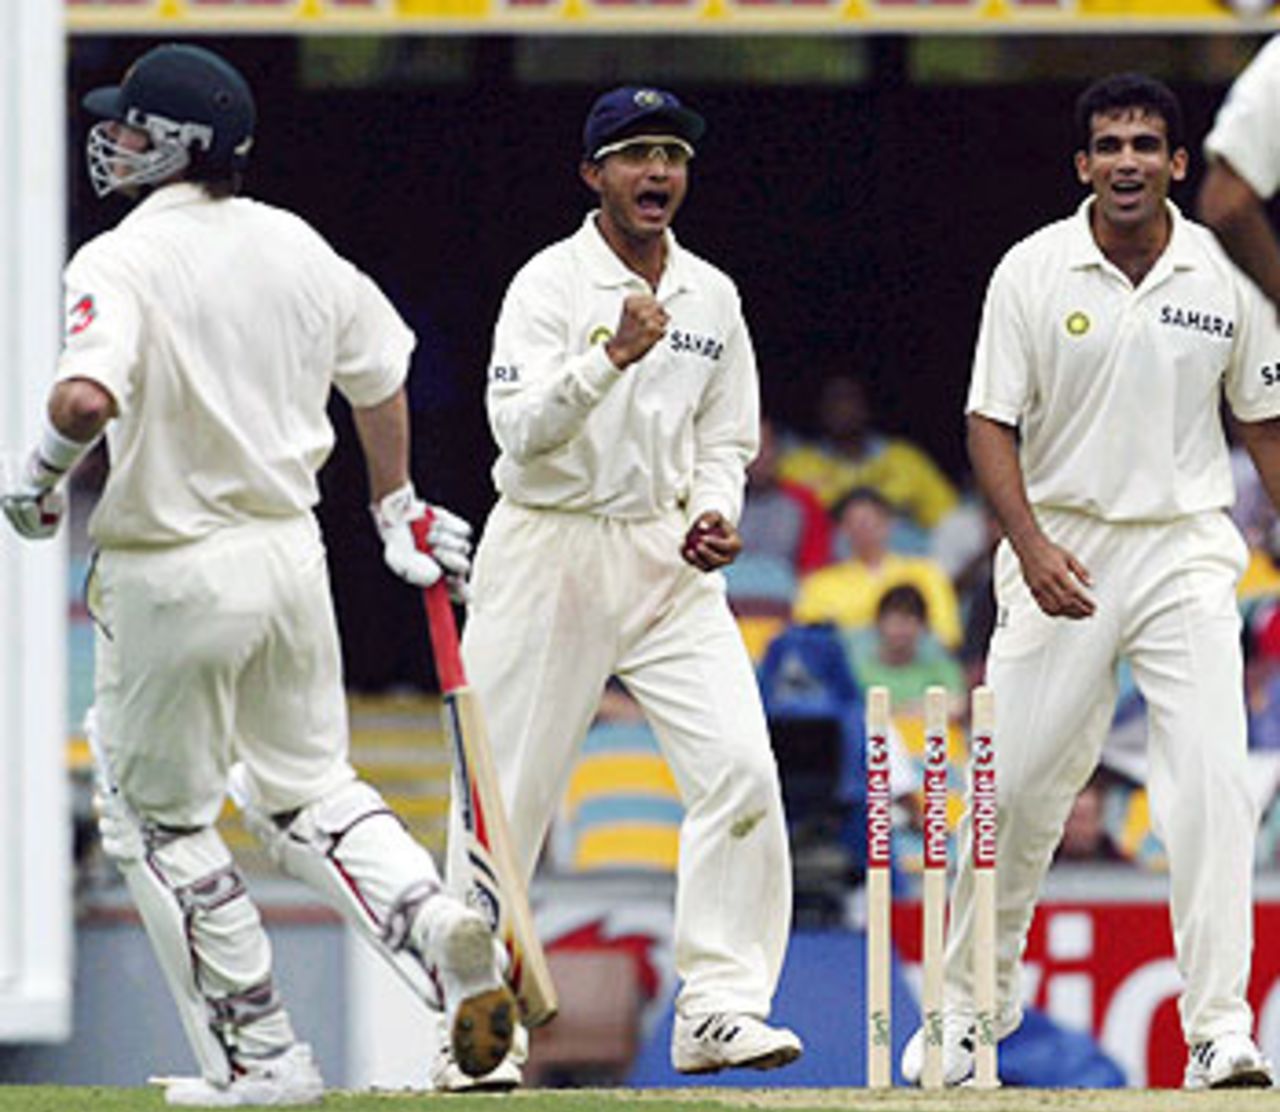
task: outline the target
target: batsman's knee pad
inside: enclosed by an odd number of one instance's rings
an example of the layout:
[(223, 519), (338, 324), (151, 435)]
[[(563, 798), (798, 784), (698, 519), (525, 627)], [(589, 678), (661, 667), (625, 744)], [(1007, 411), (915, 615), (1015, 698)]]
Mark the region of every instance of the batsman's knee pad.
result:
[(248, 824), (264, 842), (274, 860), (287, 873), (308, 884), (351, 921), (432, 1008), (442, 1007), (440, 988), (425, 959), (426, 903), (442, 891), (439, 874), (429, 853), (415, 841), (376, 789), (362, 781), (353, 781), (291, 815), (266, 817), (240, 794), (238, 798)]
[(182, 1022), (206, 1078), (227, 1082), (236, 1062), (276, 1054), (294, 1042), (294, 1034), (272, 981), (270, 944), (240, 874), (219, 834), (210, 828), (179, 832), (143, 825), (144, 856), (119, 863), (176, 1003)]

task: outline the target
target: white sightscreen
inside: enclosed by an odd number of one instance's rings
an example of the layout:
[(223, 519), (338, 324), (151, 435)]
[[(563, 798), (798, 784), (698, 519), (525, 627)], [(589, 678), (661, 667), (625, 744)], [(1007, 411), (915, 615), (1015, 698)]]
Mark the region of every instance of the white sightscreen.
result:
[[(66, 621), (67, 603), (65, 542), (22, 542), (0, 522), (0, 1042), (67, 1038), (71, 1021), (71, 967), (70, 818), (66, 777)], [(25, 450), (36, 435), (59, 344), (61, 315), (60, 271), (63, 259), (65, 218), (62, 5), (44, 0), (0, 0), (0, 450)]]

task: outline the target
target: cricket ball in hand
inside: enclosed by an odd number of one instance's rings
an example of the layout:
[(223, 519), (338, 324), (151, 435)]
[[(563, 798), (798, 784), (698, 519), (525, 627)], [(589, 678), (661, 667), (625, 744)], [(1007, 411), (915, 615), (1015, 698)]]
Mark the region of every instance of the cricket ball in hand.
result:
[(696, 549), (700, 542), (708, 536), (717, 535), (723, 535), (723, 531), (718, 524), (707, 524), (696, 521), (687, 532), (682, 548), (682, 554), (686, 560), (693, 561), (696, 557)]

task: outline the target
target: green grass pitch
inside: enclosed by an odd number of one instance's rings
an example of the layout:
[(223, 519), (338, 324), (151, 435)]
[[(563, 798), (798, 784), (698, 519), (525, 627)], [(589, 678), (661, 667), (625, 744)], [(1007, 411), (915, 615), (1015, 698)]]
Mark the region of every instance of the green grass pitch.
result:
[[(1254, 1109), (1280, 1109), (1280, 1090), (1200, 1093), (1136, 1090), (1045, 1090), (1007, 1089), (992, 1093), (958, 1090), (934, 1093), (898, 1089), (874, 1093), (859, 1089), (637, 1090), (528, 1090), (504, 1095), (449, 1096), (426, 1093), (329, 1093), (318, 1107), (327, 1112), (410, 1112), (425, 1108), (442, 1112), (735, 1112), (739, 1110), (780, 1110), (786, 1112), (1019, 1112), (1250, 1112)], [(153, 1112), (165, 1108), (161, 1089), (39, 1086), (0, 1086), (0, 1112)]]

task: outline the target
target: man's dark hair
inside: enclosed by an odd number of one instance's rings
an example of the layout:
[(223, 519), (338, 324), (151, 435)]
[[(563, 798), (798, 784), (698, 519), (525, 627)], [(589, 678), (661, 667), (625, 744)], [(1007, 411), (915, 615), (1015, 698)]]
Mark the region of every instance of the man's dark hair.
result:
[(927, 604), (921, 591), (913, 585), (901, 584), (887, 590), (881, 597), (877, 606), (876, 617), (878, 621), (884, 618), (888, 613), (895, 612), (905, 613), (916, 618), (927, 625)]
[(894, 507), (881, 491), (873, 487), (865, 486), (860, 486), (852, 489), (842, 496), (832, 507), (830, 511), (830, 517), (834, 522), (839, 523), (848, 507), (852, 504), (860, 502), (866, 502), (874, 505), (890, 515), (894, 512)]
[(1184, 127), (1181, 107), (1177, 96), (1163, 82), (1142, 73), (1128, 72), (1103, 77), (1091, 84), (1076, 101), (1075, 119), (1079, 140), (1079, 150), (1090, 150), (1091, 126), (1094, 115), (1106, 115), (1136, 108), (1148, 115), (1160, 117), (1165, 121), (1169, 150), (1173, 151), (1184, 145)]

